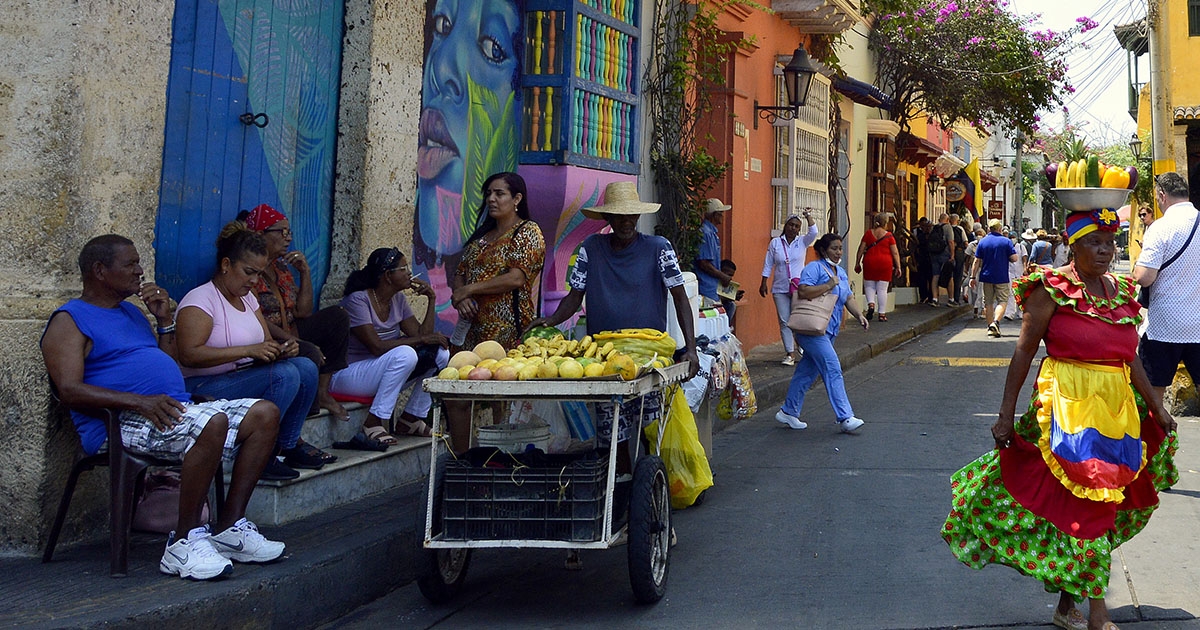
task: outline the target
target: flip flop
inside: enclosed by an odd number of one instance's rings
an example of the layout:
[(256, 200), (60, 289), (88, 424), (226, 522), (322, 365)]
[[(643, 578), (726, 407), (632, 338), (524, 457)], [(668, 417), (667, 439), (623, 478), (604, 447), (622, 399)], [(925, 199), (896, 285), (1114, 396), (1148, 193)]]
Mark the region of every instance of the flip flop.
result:
[(337, 449), (358, 450), (364, 451), (383, 452), (387, 450), (389, 445), (383, 444), (376, 440), (369, 439), (362, 431), (356, 434), (348, 441), (344, 441), (334, 442), (332, 447)]
[(1066, 614), (1060, 613), (1056, 608), (1053, 615), (1052, 620), (1053, 625), (1066, 630), (1087, 630), (1088, 626), (1087, 620), (1077, 608), (1072, 607)]
[(299, 441), (296, 446), (300, 448), (308, 455), (320, 458), (326, 464), (335, 462), (339, 459), (337, 456), (326, 452), (317, 447), (302, 441)]
[(887, 322), (888, 320), (887, 316), (883, 314), (879, 314), (878, 317), (878, 321), (883, 322)]

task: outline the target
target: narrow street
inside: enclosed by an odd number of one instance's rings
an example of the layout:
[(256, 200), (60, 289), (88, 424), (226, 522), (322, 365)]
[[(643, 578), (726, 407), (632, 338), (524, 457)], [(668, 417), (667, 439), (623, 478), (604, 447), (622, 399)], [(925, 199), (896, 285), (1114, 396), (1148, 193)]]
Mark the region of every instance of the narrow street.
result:
[[(845, 379), (857, 415), (868, 422), (857, 437), (836, 433), (823, 388), (811, 391), (802, 417), (810, 428), (794, 432), (773, 420), (776, 407), (764, 408), (753, 418), (714, 437), (716, 484), (703, 505), (674, 514), (679, 543), (673, 550), (667, 596), (655, 606), (636, 606), (630, 593), (624, 548), (584, 554), (582, 571), (565, 571), (562, 551), (491, 550), (473, 555), (465, 589), (452, 605), (431, 607), (413, 583), (353, 612), (328, 627), (349, 628), (406, 627), (466, 628), (471, 627), (889, 628), (1049, 627), (1054, 596), (1044, 593), (1039, 583), (1000, 566), (976, 572), (956, 562), (938, 533), (949, 506), (949, 475), (993, 445), (989, 432), (1020, 322), (1005, 322), (1003, 339), (989, 339), (980, 320), (961, 319), (848, 371)], [(1200, 449), (1188, 448), (1200, 441), (1200, 418), (1178, 418), (1183, 447), (1176, 459), (1182, 477), (1142, 534), (1114, 554), (1108, 602), (1114, 619), (1123, 628), (1200, 628), (1200, 541), (1193, 532), (1200, 519)]]

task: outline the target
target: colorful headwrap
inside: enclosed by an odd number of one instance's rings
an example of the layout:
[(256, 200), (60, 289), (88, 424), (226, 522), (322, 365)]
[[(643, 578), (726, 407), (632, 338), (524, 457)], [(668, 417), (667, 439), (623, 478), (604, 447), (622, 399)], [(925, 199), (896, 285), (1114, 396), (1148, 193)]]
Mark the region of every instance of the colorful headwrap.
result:
[(254, 231), (263, 231), (278, 222), (287, 218), (268, 204), (261, 204), (252, 210), (245, 220), (248, 228)]
[(1117, 232), (1119, 228), (1119, 219), (1115, 210), (1111, 209), (1098, 209), (1086, 211), (1072, 212), (1066, 219), (1064, 230), (1069, 245), (1085, 235), (1095, 231)]

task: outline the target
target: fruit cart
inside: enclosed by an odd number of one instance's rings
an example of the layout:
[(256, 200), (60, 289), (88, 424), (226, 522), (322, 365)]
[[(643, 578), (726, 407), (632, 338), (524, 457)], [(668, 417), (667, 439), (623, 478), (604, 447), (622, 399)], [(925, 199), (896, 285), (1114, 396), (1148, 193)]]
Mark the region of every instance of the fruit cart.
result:
[[(614, 433), (620, 419), (620, 405), (686, 380), (689, 365), (685, 362), (650, 371), (632, 380), (590, 379), (543, 379), (520, 381), (425, 380), (422, 387), (434, 397), (429, 484), (422, 508), (425, 556), (419, 569), (418, 585), (425, 596), (436, 604), (456, 596), (465, 578), (472, 548), (518, 548), (609, 549), (627, 533), (629, 575), (634, 596), (640, 603), (656, 603), (665, 593), (670, 558), (671, 512), (667, 475), (661, 457), (642, 452), (641, 439), (630, 439), (633, 476), (625, 525), (614, 524), (617, 448), (608, 448), (608, 455), (547, 468), (491, 469), (471, 466), (453, 457), (445, 445), (440, 400), (481, 402), (537, 399), (614, 403)], [(656, 452), (661, 445), (664, 427), (668, 419), (669, 402), (664, 394), (663, 415), (658, 425)]]

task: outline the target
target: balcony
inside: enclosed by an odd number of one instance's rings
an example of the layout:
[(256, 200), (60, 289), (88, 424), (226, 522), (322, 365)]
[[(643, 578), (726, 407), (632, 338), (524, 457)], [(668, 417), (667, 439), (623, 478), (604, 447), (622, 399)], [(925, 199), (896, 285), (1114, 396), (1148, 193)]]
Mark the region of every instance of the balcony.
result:
[(774, 0), (771, 4), (776, 14), (792, 25), (807, 33), (840, 34), (864, 19), (857, 8), (857, 2), (849, 0)]

